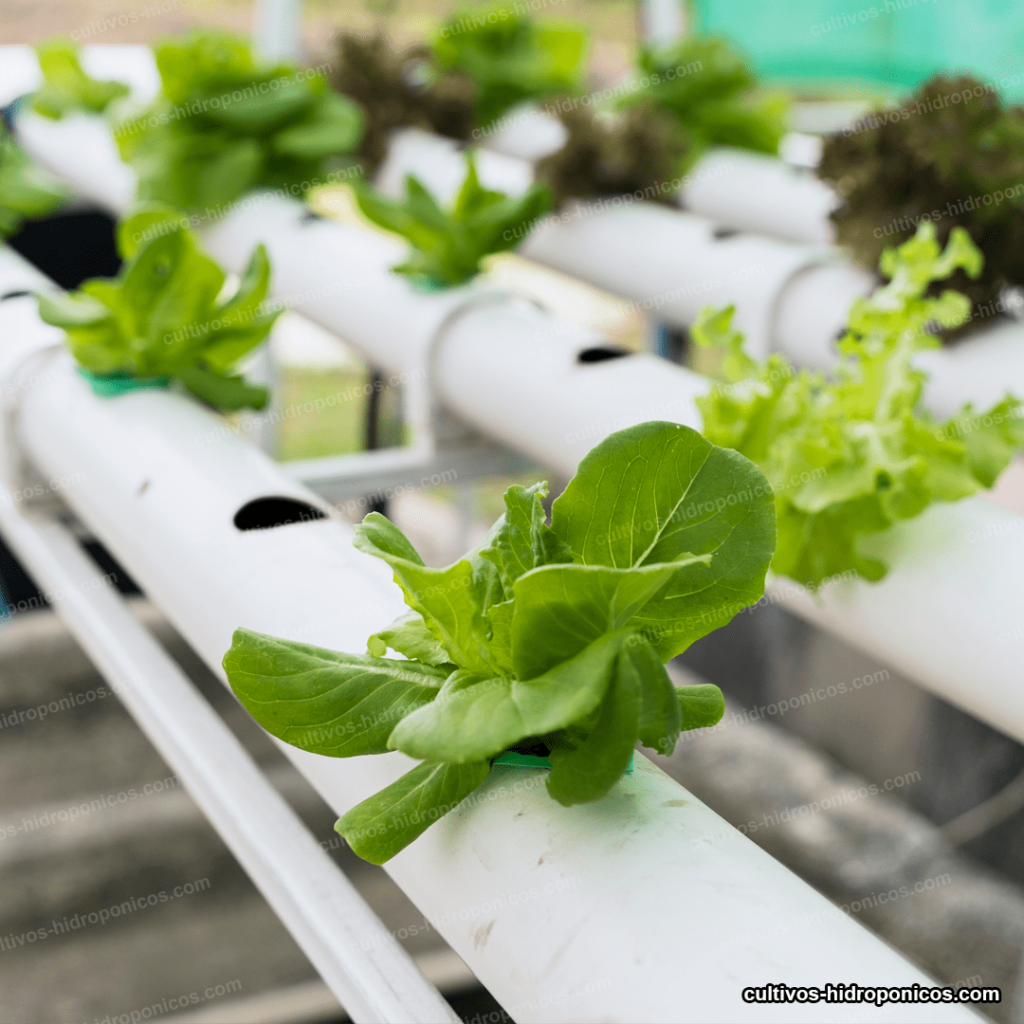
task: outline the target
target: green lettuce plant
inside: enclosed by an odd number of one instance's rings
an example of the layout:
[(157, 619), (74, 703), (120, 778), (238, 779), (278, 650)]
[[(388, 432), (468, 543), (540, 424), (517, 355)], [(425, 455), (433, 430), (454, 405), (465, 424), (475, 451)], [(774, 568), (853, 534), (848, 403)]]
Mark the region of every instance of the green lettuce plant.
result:
[(59, 119), (73, 112), (103, 113), (112, 102), (129, 95), (130, 89), (126, 84), (117, 81), (93, 79), (81, 67), (77, 46), (71, 41), (58, 39), (45, 42), (35, 48), (45, 83), (32, 97), (32, 110), (51, 119)]
[(775, 488), (778, 540), (771, 568), (813, 588), (829, 578), (854, 572), (871, 581), (885, 576), (887, 565), (863, 550), (866, 540), (899, 520), (918, 516), (932, 501), (954, 501), (991, 486), (1024, 441), (1024, 412), (1018, 400), (1008, 397), (983, 414), (968, 405), (949, 421), (937, 422), (919, 407), (926, 375), (912, 366), (915, 353), (940, 344), (930, 328), (954, 326), (969, 313), (969, 299), (951, 289), (927, 298), (928, 287), (959, 269), (975, 278), (981, 270), (981, 257), (964, 230), (955, 228), (944, 251), (937, 243), (933, 225), (923, 224), (911, 240), (882, 254), (881, 272), (891, 280), (868, 298), (853, 302), (846, 332), (838, 343), (841, 358), (833, 375), (796, 370), (779, 354), (760, 364), (743, 353), (743, 336), (731, 328), (732, 307), (719, 311), (705, 309), (692, 330), (696, 342), (723, 350), (726, 383), (698, 400), (708, 440), (743, 453), (762, 469)]
[(491, 6), (463, 8), (452, 14), (436, 33), (432, 45), (433, 62), (438, 73), (461, 72), (475, 84), (476, 123), (481, 126), (488, 125), (512, 107), (525, 101), (563, 92), (571, 93), (579, 91), (584, 71), (588, 40), (586, 31), (579, 26), (535, 21), (502, 3)]
[(423, 763), (345, 814), (335, 826), (359, 856), (376, 863), (387, 861), (481, 784), (503, 751), (547, 753), (552, 767), (546, 782), (549, 795), (565, 806), (599, 800), (626, 771), (637, 742), (668, 755), (682, 730), (713, 725), (723, 714), (722, 695), (715, 686), (673, 687), (663, 664), (760, 598), (775, 539), (772, 492), (761, 472), (742, 455), (713, 446), (695, 431), (674, 423), (650, 422), (613, 434), (590, 452), (553, 508), (549, 525), (542, 504), (547, 485), (513, 486), (505, 494), (506, 511), (479, 546), (448, 568), (428, 568), (405, 536), (383, 516), (372, 512), (357, 529), (356, 547), (389, 563), (410, 611), (370, 639), (365, 656), (334, 652), (239, 629), (223, 662), (232, 688), (252, 716), (273, 735), (304, 750), (337, 758), (399, 750)]
[(28, 157), (0, 122), (0, 239), (14, 233), (23, 220), (46, 216), (62, 205), (68, 198), (63, 188)]
[(186, 210), (211, 209), (216, 217), (220, 207), (254, 187), (287, 188), (293, 193), (323, 182), (334, 158), (352, 151), (358, 144), (364, 123), (356, 104), (332, 90), (321, 75), (285, 64), (259, 66), (247, 41), (219, 31), (196, 30), (182, 40), (163, 41), (154, 47), (163, 93), (147, 112), (120, 125), (114, 132), (123, 158), (134, 166), (139, 178), (138, 199), (165, 201)]
[(1024, 286), (1024, 107), (1004, 105), (992, 87), (970, 76), (937, 76), (925, 83), (899, 107), (873, 112), (826, 140), (818, 174), (835, 188), (844, 202), (832, 215), (839, 240), (866, 266), (875, 267), (883, 249), (911, 237), (921, 221), (935, 224), (939, 241), (944, 243), (955, 226), (965, 228), (984, 256), (984, 269), (975, 279), (959, 271), (949, 284), (972, 299), (971, 315), (958, 327), (965, 330), (972, 319), (1003, 311), (1002, 294), (1006, 286)]
[(38, 300), (41, 319), (65, 330), (68, 347), (82, 368), (99, 378), (175, 378), (200, 399), (217, 409), (262, 408), (269, 398), (266, 389), (248, 384), (231, 368), (265, 340), (278, 313), (267, 313), (261, 308), (269, 288), (270, 267), (263, 245), (258, 246), (230, 299), (221, 299), (227, 275), (211, 258), (202, 252), (185, 216), (172, 208), (151, 203), (118, 224), (117, 248), (124, 262), (118, 278), (87, 280), (78, 291), (64, 295), (39, 295)]
[(692, 161), (709, 146), (731, 146), (774, 154), (786, 129), (789, 102), (781, 93), (769, 93), (759, 89), (755, 78), (738, 53), (724, 40), (711, 37), (691, 37), (669, 46), (641, 48), (637, 62), (640, 87), (624, 95), (618, 103), (624, 107), (649, 104), (671, 115), (690, 143)]
[(393, 268), (395, 272), (410, 276), (413, 280), (429, 286), (454, 286), (469, 280), (481, 271), (481, 260), (487, 255), (510, 250), (523, 241), (536, 221), (550, 207), (551, 195), (545, 186), (535, 183), (519, 198), (483, 188), (480, 184), (472, 154), (467, 154), (467, 176), (455, 201), (449, 210), (443, 210), (427, 189), (412, 174), (406, 177), (406, 195), (402, 201), (392, 200), (364, 183), (356, 183), (355, 194), (360, 209), (372, 222), (407, 239), (413, 247), (409, 260)]

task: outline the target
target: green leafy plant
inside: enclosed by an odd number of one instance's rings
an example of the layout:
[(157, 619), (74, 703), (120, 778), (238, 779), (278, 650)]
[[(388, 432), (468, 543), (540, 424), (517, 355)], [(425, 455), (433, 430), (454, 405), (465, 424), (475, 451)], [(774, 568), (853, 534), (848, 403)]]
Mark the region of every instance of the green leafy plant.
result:
[(788, 101), (781, 93), (767, 93), (757, 87), (756, 79), (742, 59), (725, 40), (709, 37), (692, 37), (666, 47), (643, 47), (638, 56), (639, 88), (623, 96), (619, 102), (624, 107), (649, 104), (670, 114), (689, 142), (693, 161), (709, 146), (731, 146), (774, 154), (786, 129)]
[(888, 571), (885, 563), (862, 550), (868, 538), (900, 520), (917, 516), (933, 501), (954, 501), (991, 486), (1024, 441), (1024, 408), (1010, 396), (983, 414), (966, 405), (957, 416), (940, 424), (919, 408), (925, 374), (912, 366), (915, 352), (939, 345), (929, 327), (954, 325), (968, 312), (969, 299), (949, 289), (934, 299), (924, 295), (932, 283), (947, 278), (958, 268), (975, 277), (981, 270), (981, 257), (964, 230), (955, 228), (944, 251), (937, 243), (933, 225), (923, 224), (913, 239), (882, 254), (881, 272), (891, 280), (868, 298), (854, 301), (845, 334), (839, 342), (841, 358), (834, 376), (795, 370), (779, 354), (760, 365), (742, 352), (743, 336), (731, 328), (732, 307), (721, 311), (705, 309), (692, 330), (695, 341), (724, 351), (723, 371), (730, 384), (716, 387), (698, 401), (709, 441), (742, 452), (763, 470), (775, 489), (778, 537), (772, 570), (813, 587), (830, 578), (853, 572), (869, 580), (878, 580)]
[(54, 179), (39, 168), (24, 152), (0, 122), (0, 239), (14, 233), (24, 220), (45, 216), (62, 205), (67, 199), (67, 193)]
[(151, 203), (118, 224), (117, 247), (125, 262), (118, 278), (86, 280), (79, 291), (59, 296), (39, 295), (39, 314), (44, 321), (64, 329), (71, 352), (84, 369), (100, 377), (174, 378), (206, 403), (218, 409), (263, 408), (268, 398), (267, 389), (250, 385), (230, 370), (238, 361), (265, 340), (278, 313), (266, 313), (261, 308), (269, 288), (270, 266), (262, 244), (255, 250), (236, 290), (227, 301), (220, 300), (227, 276), (215, 262), (201, 251), (187, 217), (171, 208)]
[(475, 85), (476, 124), (483, 126), (489, 124), (517, 104), (557, 93), (578, 91), (584, 71), (588, 40), (585, 30), (573, 25), (537, 22), (504, 4), (467, 8), (454, 12), (435, 34), (432, 47), (435, 68), (441, 73), (456, 71), (465, 74)]
[[(357, 529), (356, 547), (389, 563), (411, 611), (369, 639), (367, 655), (343, 654), (238, 629), (223, 663), (232, 687), (251, 715), (272, 734), (304, 750), (340, 758), (398, 749), (423, 763), (344, 815), (336, 826), (359, 856), (379, 864), (391, 858), (486, 780), (495, 758), (508, 751), (549, 754), (548, 794), (565, 806), (594, 801), (607, 794), (625, 772), (637, 742), (668, 755), (682, 730), (714, 725), (724, 712), (721, 694), (714, 686), (673, 687), (662, 664), (760, 598), (775, 543), (772, 491), (758, 468), (737, 453), (714, 447), (696, 432), (674, 423), (650, 422), (611, 435), (586, 456), (565, 491), (553, 504), (550, 526), (542, 505), (547, 485), (513, 486), (505, 494), (506, 510), (479, 547), (448, 568), (428, 568), (403, 534), (383, 516), (372, 512)], [(407, 660), (383, 657), (389, 649)]]
[(77, 47), (71, 40), (57, 40), (46, 41), (35, 48), (45, 84), (32, 96), (32, 110), (55, 120), (74, 112), (103, 113), (112, 102), (130, 94), (130, 88), (122, 82), (97, 80), (88, 75), (81, 66)]
[(416, 127), (461, 140), (468, 140), (475, 123), (475, 86), (470, 78), (457, 72), (435, 74), (426, 80), (418, 72), (426, 66), (430, 51), (423, 45), (398, 50), (386, 35), (363, 36), (349, 32), (339, 36), (330, 79), (337, 90), (358, 103), (365, 114), (366, 126), (357, 153), (368, 168), (375, 168), (384, 158), (390, 133), (397, 128)]
[(521, 197), (510, 197), (502, 193), (485, 189), (480, 185), (472, 155), (467, 154), (467, 177), (451, 209), (446, 212), (413, 175), (407, 175), (405, 199), (396, 201), (361, 183), (356, 183), (355, 194), (361, 210), (371, 221), (406, 238), (414, 246), (410, 259), (392, 269), (427, 285), (452, 286), (465, 282), (480, 272), (482, 259), (489, 254), (510, 250), (522, 242), (538, 218), (549, 208), (551, 195), (544, 185), (535, 182)]
[(218, 208), (254, 187), (305, 189), (323, 182), (330, 169), (332, 159), (351, 152), (358, 144), (364, 123), (356, 104), (332, 90), (321, 75), (287, 65), (259, 66), (247, 41), (219, 31), (197, 30), (182, 40), (165, 41), (154, 47), (163, 92), (149, 111), (120, 125), (114, 132), (123, 158), (134, 166), (139, 178), (138, 198), (163, 201), (187, 210)]
[(975, 279), (960, 270), (949, 283), (972, 300), (971, 314), (948, 337), (968, 328), (971, 320), (1002, 311), (1001, 295), (1005, 287), (1024, 285), (1024, 107), (1003, 105), (993, 89), (974, 78), (937, 76), (924, 84), (899, 108), (874, 112), (826, 140), (818, 174), (835, 187), (844, 202), (832, 215), (839, 240), (866, 266), (875, 267), (883, 249), (911, 237), (920, 222), (932, 222), (943, 244), (955, 226), (965, 228), (982, 253), (986, 264)]
[(668, 185), (691, 163), (691, 145), (668, 114), (647, 103), (616, 113), (596, 112), (591, 108), (568, 109), (558, 114), (569, 133), (565, 146), (538, 164), (537, 177), (551, 187), (558, 205), (573, 197), (637, 194), (654, 201), (675, 202)]

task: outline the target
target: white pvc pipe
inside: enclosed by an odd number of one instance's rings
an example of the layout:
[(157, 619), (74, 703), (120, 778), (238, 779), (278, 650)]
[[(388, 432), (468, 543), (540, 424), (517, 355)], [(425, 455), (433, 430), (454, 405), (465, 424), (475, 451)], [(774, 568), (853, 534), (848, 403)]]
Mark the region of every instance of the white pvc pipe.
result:
[[(636, 770), (603, 802), (565, 810), (543, 792), (542, 775), (497, 770), (476, 799), (447, 816), (386, 868), (504, 1006), (520, 1021), (845, 1021), (849, 1007), (747, 1004), (740, 997), (744, 985), (783, 980), (792, 985), (824, 983), (842, 963), (844, 980), (874, 985), (927, 984), (927, 978), (641, 757)], [(294, 485), (260, 453), (219, 429), (218, 420), (187, 400), (166, 392), (136, 392), (107, 402), (96, 398), (64, 358), (62, 372), (25, 391), (17, 417), (21, 436), (32, 460), (47, 476), (71, 480), (62, 495), (215, 671), (237, 625), (353, 653), (403, 606), (387, 567), (353, 549), (351, 528), (334, 519), (242, 533), (231, 524), (236, 510), (257, 495), (297, 493)], [(396, 777), (411, 764), (400, 754), (337, 761), (281, 747), (339, 814)], [(967, 1007), (857, 1007), (867, 1021), (976, 1021)]]
[(132, 203), (136, 188), (136, 177), (132, 168), (122, 161), (115, 141), (106, 123), (95, 115), (73, 114), (57, 121), (24, 110), (17, 118), (15, 128), (18, 140), (26, 151), (44, 168), (65, 182), (78, 195), (89, 200), (116, 216), (124, 212)]
[[(617, 198), (575, 203), (542, 221), (521, 246), (523, 255), (632, 300), (639, 308), (673, 324), (689, 327), (704, 306), (737, 303), (735, 325), (747, 335), (750, 352), (763, 357), (779, 345), (777, 311), (786, 301), (787, 291), (798, 277), (803, 281), (796, 328), (811, 350), (827, 352), (849, 305), (835, 306), (833, 279), (843, 278), (840, 298), (869, 291), (874, 278), (840, 259), (836, 251), (820, 247), (798, 246), (752, 235), (732, 234), (724, 238), (712, 222), (655, 204), (623, 201)], [(75, 189), (111, 211), (124, 211), (134, 190), (131, 169), (121, 162), (105, 128), (97, 119), (78, 118), (59, 123), (26, 114), (17, 125), (24, 146), (45, 166), (71, 182)], [(401, 195), (407, 173), (414, 173), (444, 201), (453, 197), (465, 175), (465, 161), (456, 143), (421, 131), (408, 130), (396, 133), (376, 184), (389, 195)], [(478, 155), (478, 172), (486, 186), (519, 195), (533, 180), (530, 164), (485, 150)], [(317, 306), (335, 301), (330, 291), (312, 300)], [(392, 241), (398, 263), (403, 243)], [(285, 274), (282, 263), (274, 263), (276, 276)], [(70, 146), (80, 159), (68, 160)], [(212, 234), (224, 235), (219, 224)]]
[[(799, 243), (832, 244), (836, 238), (829, 215), (839, 200), (831, 188), (816, 178), (802, 151), (798, 163), (744, 150), (722, 147), (710, 151), (689, 171), (678, 200), (690, 212), (730, 228)], [(475, 140), (487, 149), (533, 164), (563, 148), (569, 134), (558, 118), (531, 104), (523, 104), (502, 115), (495, 128), (481, 129)], [(137, 102), (149, 104), (161, 88), (151, 49), (143, 45), (83, 45), (82, 66), (96, 78), (127, 81)], [(261, 0), (254, 10), (254, 42), (258, 51), (268, 59), (296, 61), (301, 55), (301, 0)], [(33, 48), (26, 46), (2, 46), (0, 50), (3, 84), (0, 88), (0, 105), (37, 88), (41, 79)], [(658, 27), (653, 30), (668, 41), (683, 33), (672, 25), (683, 14), (679, 0), (656, 0), (666, 8), (645, 7), (644, 18), (653, 17)], [(801, 150), (808, 149), (803, 136)]]
[[(577, 202), (540, 223), (519, 250), (525, 256), (625, 297), (669, 322), (688, 327), (704, 306), (738, 305), (733, 324), (747, 336), (748, 351), (760, 358), (777, 349), (799, 366), (826, 370), (836, 365), (835, 341), (845, 328), (852, 302), (876, 289), (877, 277), (843, 258), (838, 250), (792, 245), (756, 235), (715, 236), (722, 230), (703, 218), (677, 214), (653, 203)], [(1024, 325), (1002, 324), (981, 329), (958, 344), (918, 355), (917, 364), (930, 374), (926, 404), (937, 417), (953, 416), (966, 401), (980, 408), (1001, 400), (1008, 389), (1024, 396)], [(401, 195), (406, 174), (414, 173), (444, 201), (454, 199), (464, 175), (464, 158), (455, 143), (416, 129), (396, 133), (377, 178), (378, 188), (393, 196)], [(781, 187), (790, 181), (794, 205), (808, 179), (778, 160), (723, 149), (708, 157), (713, 170), (716, 161), (733, 162), (741, 178), (731, 180), (724, 169), (706, 180), (730, 181), (731, 192), (756, 205), (762, 203), (751, 168), (762, 163), (766, 182), (775, 175)], [(478, 171), (484, 185), (519, 195), (532, 181), (528, 164), (491, 151), (478, 154)], [(788, 212), (788, 204), (770, 193), (763, 195), (765, 208)]]
[[(829, 216), (841, 201), (830, 186), (818, 178), (814, 170), (820, 158), (820, 139), (790, 132), (779, 145), (786, 159), (731, 147), (716, 147), (707, 152), (687, 172), (676, 200), (688, 212), (714, 221), (717, 225), (795, 243), (818, 245), (835, 245), (836, 230)], [(531, 104), (524, 104), (503, 115), (494, 125), (474, 131), (472, 139), (487, 150), (533, 164), (557, 152), (568, 142), (568, 131), (556, 115)]]
[(513, 108), (490, 125), (474, 130), (471, 136), (473, 141), (484, 147), (484, 151), (492, 151), (523, 161), (534, 164), (560, 150), (568, 140), (569, 132), (559, 118), (532, 103), (524, 103)]
[(829, 216), (838, 203), (838, 198), (830, 186), (819, 180), (813, 170), (795, 166), (778, 158), (745, 150), (721, 147), (708, 152), (689, 173), (690, 182), (680, 192), (680, 203), (689, 211), (738, 230), (754, 232), (793, 242), (829, 245), (835, 243), (836, 233)]
[(1024, 608), (1019, 581), (1024, 570), (1024, 516), (978, 498), (950, 504), (936, 503), (916, 518), (900, 523), (862, 547), (878, 552), (892, 568), (881, 582), (848, 581), (833, 584), (814, 595), (784, 579), (774, 580), (769, 589), (769, 601), (782, 601), (791, 611), (890, 664), (936, 694), (1020, 742), (1024, 742), (1024, 695), (1021, 684), (1024, 655)]
[(916, 358), (916, 364), (930, 375), (927, 387), (927, 405), (938, 418), (953, 417), (966, 400), (972, 402), (976, 411), (982, 411), (1001, 400), (1009, 391), (1024, 400), (1024, 323), (1001, 322), (958, 340), (954, 344), (920, 353)]

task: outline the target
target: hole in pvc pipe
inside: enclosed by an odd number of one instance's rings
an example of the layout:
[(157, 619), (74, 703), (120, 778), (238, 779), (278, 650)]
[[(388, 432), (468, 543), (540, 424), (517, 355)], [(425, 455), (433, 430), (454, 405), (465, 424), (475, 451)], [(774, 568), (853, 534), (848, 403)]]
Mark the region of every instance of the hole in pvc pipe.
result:
[(722, 240), (730, 238), (741, 233), (739, 229), (721, 226), (714, 229), (712, 235), (715, 240)]
[(307, 224), (321, 221), (325, 219), (322, 215), (311, 209), (306, 209), (300, 218), (300, 224)]
[(577, 362), (585, 364), (596, 363), (628, 356), (632, 354), (630, 350), (617, 346), (610, 345), (608, 346), (596, 346), (582, 350), (577, 356)]
[(13, 290), (0, 295), (0, 301), (29, 296), (33, 293), (27, 290)]
[(247, 502), (236, 514), (233, 521), (236, 528), (242, 531), (269, 529), (290, 524), (325, 519), (326, 515), (322, 511), (303, 501), (282, 497), (264, 497)]

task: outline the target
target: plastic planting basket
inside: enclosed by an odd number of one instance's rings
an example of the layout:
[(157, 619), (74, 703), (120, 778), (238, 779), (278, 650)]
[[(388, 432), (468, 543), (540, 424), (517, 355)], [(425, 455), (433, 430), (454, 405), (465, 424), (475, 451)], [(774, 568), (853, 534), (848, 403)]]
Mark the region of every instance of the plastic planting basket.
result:
[(171, 379), (167, 377), (133, 377), (124, 373), (96, 374), (83, 368), (79, 367), (78, 372), (87, 382), (94, 393), (103, 397), (115, 397), (132, 391), (157, 388), (164, 389), (170, 387)]
[[(508, 751), (495, 758), (493, 766), (503, 765), (508, 767), (534, 769), (551, 770), (552, 766), (550, 759), (546, 756), (519, 753), (515, 751)], [(634, 758), (632, 755), (624, 774), (632, 774), (634, 767)]]
[(748, 58), (757, 73), (779, 84), (789, 84), (803, 93), (835, 94), (841, 86), (871, 85), (903, 94), (937, 72), (969, 73), (993, 85), (1006, 100), (1024, 101), (1024, 5), (1018, 0), (859, 0), (785, 0), (785, 4), (751, 0), (696, 0), (696, 25), (699, 33), (727, 36)]

